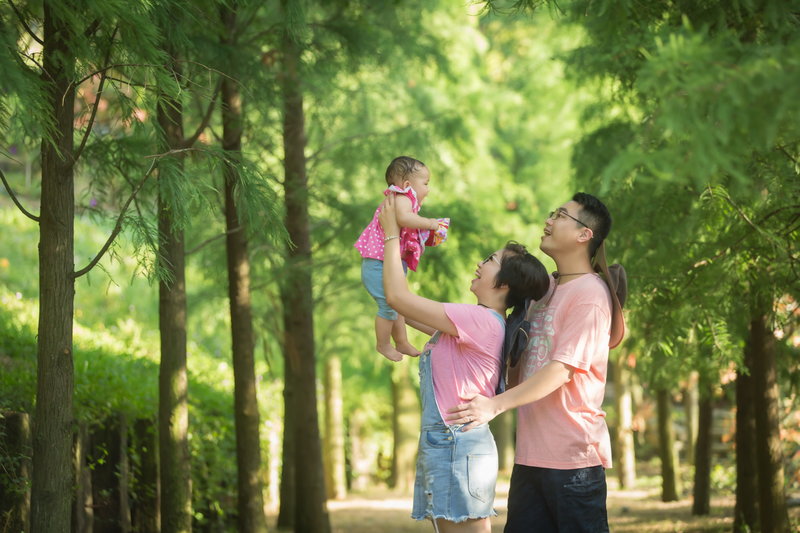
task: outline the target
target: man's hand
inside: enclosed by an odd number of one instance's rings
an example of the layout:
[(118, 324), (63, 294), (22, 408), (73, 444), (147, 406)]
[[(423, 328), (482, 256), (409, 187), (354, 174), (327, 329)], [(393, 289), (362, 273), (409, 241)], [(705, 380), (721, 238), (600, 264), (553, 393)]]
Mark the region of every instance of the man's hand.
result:
[(447, 424), (465, 424), (461, 431), (467, 431), (473, 428), (489, 422), (501, 412), (495, 407), (493, 399), (478, 395), (473, 398), (469, 403), (460, 404), (455, 407), (448, 410)]

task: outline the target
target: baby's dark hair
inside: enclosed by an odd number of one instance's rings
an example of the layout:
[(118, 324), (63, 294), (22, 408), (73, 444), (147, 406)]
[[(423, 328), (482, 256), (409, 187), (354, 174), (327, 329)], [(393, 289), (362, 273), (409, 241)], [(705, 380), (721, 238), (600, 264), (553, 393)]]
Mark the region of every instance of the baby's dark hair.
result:
[(506, 328), (503, 346), (501, 368), (501, 377), (495, 393), (502, 393), (505, 389), (505, 378), (508, 366), (516, 366), (522, 352), (527, 347), (529, 325), (525, 320), (527, 308), (531, 301), (541, 299), (546, 295), (550, 285), (550, 278), (546, 269), (540, 261), (528, 252), (525, 246), (510, 240), (505, 247), (500, 269), (496, 277), (495, 287), (505, 284), (510, 288), (506, 298), (506, 307), (512, 309), (506, 320)]
[(385, 177), (387, 185), (399, 184), (408, 176), (427, 166), (424, 163), (416, 159), (406, 156), (398, 156), (389, 165), (386, 170)]

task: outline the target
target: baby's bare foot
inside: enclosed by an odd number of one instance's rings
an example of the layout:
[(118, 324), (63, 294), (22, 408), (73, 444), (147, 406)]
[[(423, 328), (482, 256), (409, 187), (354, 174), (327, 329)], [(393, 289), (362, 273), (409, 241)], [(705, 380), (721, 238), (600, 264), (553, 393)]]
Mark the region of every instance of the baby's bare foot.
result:
[(414, 347), (410, 342), (397, 343), (396, 349), (403, 354), (415, 357), (419, 356), (421, 352)]
[(376, 346), (377, 351), (389, 360), (394, 362), (398, 362), (402, 360), (403, 354), (389, 344), (387, 345), (380, 345)]

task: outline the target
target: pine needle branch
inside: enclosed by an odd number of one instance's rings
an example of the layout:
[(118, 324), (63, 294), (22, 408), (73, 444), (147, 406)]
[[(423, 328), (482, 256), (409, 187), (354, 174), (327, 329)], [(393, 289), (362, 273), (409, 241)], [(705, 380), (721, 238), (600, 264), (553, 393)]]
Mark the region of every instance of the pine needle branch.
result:
[(40, 220), (40, 218), (32, 214), (25, 209), (21, 204), (11, 188), (2, 170), (0, 170), (0, 178), (5, 186), (6, 190), (14, 203), (25, 216), (38, 223)]
[(12, 0), (9, 0), (9, 4), (16, 15), (21, 24), (28, 34), (38, 43), (44, 47), (44, 41), (36, 35), (34, 31), (29, 27), (21, 13), (14, 4)]
[(210, 102), (201, 122), (195, 132), (192, 136), (183, 140), (182, 147), (188, 148), (194, 145), (194, 144), (203, 132), (208, 126), (212, 118), (218, 96), (221, 89), (222, 78), (219, 78)]
[[(107, 78), (107, 70), (103, 70), (96, 94), (96, 96), (87, 127), (80, 144), (73, 157), (72, 164), (74, 165), (80, 157), (85, 147), (93, 127), (103, 90), (104, 85)], [(111, 36), (104, 60), (104, 65), (109, 62), (114, 40), (119, 26), (115, 26)]]
[(242, 231), (244, 227), (240, 225), (232, 229), (220, 234), (216, 235), (205, 240), (196, 246), (189, 250), (185, 252), (186, 256), (192, 255), (209, 244), (215, 241), (232, 234)]
[(89, 272), (100, 260), (109, 248), (122, 229), (124, 216), (128, 208), (149, 177), (151, 176), (156, 167), (158, 159), (154, 159), (149, 169), (132, 193), (123, 206), (118, 216), (114, 229), (101, 249), (88, 265), (74, 273), (73, 276), (75, 279)]

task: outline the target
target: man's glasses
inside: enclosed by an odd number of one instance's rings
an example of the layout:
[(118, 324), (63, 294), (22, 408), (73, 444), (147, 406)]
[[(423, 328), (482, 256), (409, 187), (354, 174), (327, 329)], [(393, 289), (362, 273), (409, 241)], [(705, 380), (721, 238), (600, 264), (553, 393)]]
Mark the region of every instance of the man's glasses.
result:
[(495, 257), (495, 253), (492, 253), (492, 254), (484, 259), (481, 263), (481, 265), (484, 265), (491, 261), (494, 261), (498, 266), (502, 266), (499, 260)]
[(560, 216), (565, 216), (577, 222), (583, 226), (587, 228), (591, 229), (590, 226), (575, 217), (571, 215), (564, 209), (558, 209), (549, 213), (548, 218), (553, 220), (557, 220)]

